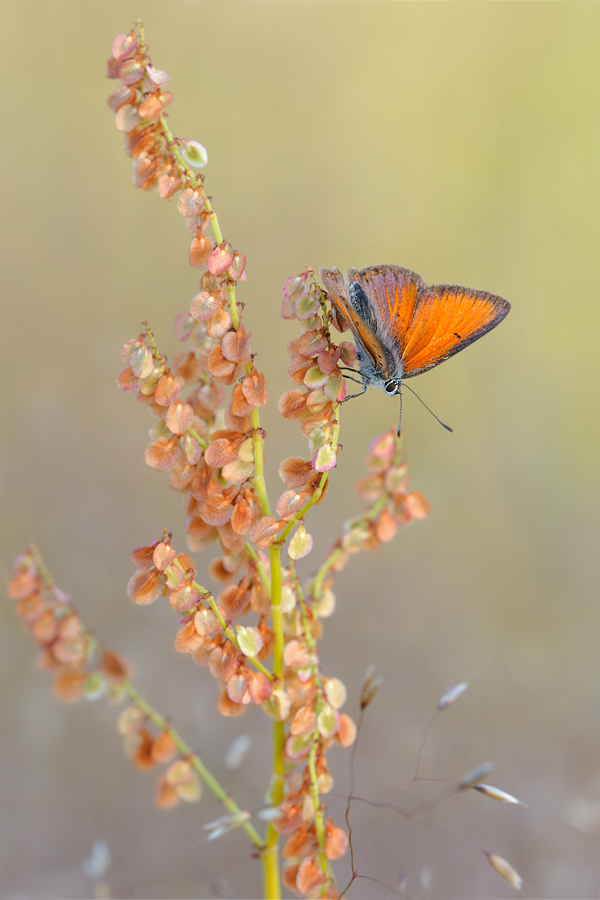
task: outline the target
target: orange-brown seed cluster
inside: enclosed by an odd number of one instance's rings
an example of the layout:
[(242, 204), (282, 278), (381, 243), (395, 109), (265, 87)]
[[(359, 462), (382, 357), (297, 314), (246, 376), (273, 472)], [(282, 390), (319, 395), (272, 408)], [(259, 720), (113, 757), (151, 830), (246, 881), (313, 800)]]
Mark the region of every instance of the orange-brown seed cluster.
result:
[(70, 604), (69, 597), (53, 585), (46, 583), (31, 552), (26, 552), (16, 557), (13, 566), (13, 573), (8, 589), (9, 596), (16, 601), (16, 611), (30, 632), (40, 651), (38, 659), (40, 667), (54, 675), (54, 694), (64, 702), (73, 702), (83, 698), (93, 699), (104, 693), (109, 685), (114, 685), (128, 677), (129, 669), (123, 659), (113, 652), (100, 647)]
[(283, 288), (284, 298), (281, 310), (283, 318), (295, 318), (300, 322), (302, 333), (300, 337), (289, 342), (288, 347), (291, 359), (288, 370), (295, 383), (301, 387), (286, 391), (279, 400), (278, 409), (283, 417), (300, 421), (304, 435), (308, 439), (311, 456), (311, 466), (316, 473), (325, 472), (335, 467), (337, 447), (334, 436), (336, 423), (334, 410), (346, 395), (346, 387), (340, 365), (352, 366), (357, 358), (354, 345), (346, 341), (336, 346), (331, 342), (328, 325), (322, 314), (323, 291), (312, 279), (312, 269), (300, 275), (286, 280)]
[[(261, 704), (270, 697), (272, 690), (271, 680), (262, 671), (254, 671), (248, 661), (249, 656), (260, 661), (270, 657), (273, 644), (273, 634), (267, 623), (269, 607), (266, 593), (253, 567), (249, 565), (239, 582), (227, 586), (220, 592), (215, 609), (205, 604), (210, 595), (195, 583), (196, 567), (188, 554), (177, 554), (170, 544), (170, 535), (165, 535), (163, 540), (134, 551), (133, 558), (137, 568), (128, 585), (128, 595), (134, 602), (144, 605), (168, 594), (171, 606), (180, 614), (180, 626), (174, 646), (179, 652), (191, 654), (197, 665), (208, 668), (212, 676), (223, 684), (218, 706), (221, 714), (228, 716), (242, 716), (250, 704)], [(258, 625), (245, 628), (235, 625), (236, 641), (223, 629), (250, 611), (258, 613)], [(214, 573), (217, 566), (213, 565), (213, 575), (222, 576), (221, 571)]]
[(123, 710), (118, 721), (118, 730), (124, 739), (126, 753), (138, 770), (145, 772), (150, 771), (158, 765), (170, 765), (159, 778), (157, 787), (156, 806), (162, 809), (172, 808), (181, 801), (194, 802), (201, 798), (201, 782), (193, 768), (191, 759), (179, 756), (176, 760), (177, 746), (169, 728), (156, 729), (146, 714), (137, 705), (132, 705)]
[(365, 549), (374, 549), (381, 543), (392, 541), (398, 527), (426, 517), (429, 512), (429, 503), (419, 491), (409, 491), (406, 463), (397, 461), (398, 440), (395, 432), (391, 431), (376, 438), (371, 442), (365, 462), (366, 467), (371, 474), (360, 480), (356, 486), (359, 496), (370, 504), (376, 510), (375, 514), (352, 521), (348, 524), (341, 546), (349, 553), (355, 553)]

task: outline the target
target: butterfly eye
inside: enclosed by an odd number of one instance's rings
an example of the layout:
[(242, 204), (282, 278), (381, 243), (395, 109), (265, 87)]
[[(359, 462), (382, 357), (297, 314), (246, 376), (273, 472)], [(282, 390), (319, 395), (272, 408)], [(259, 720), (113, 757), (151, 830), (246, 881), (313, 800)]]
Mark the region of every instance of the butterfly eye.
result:
[(385, 383), (384, 388), (385, 392), (390, 395), (394, 395), (400, 392), (400, 382), (394, 380), (390, 380)]

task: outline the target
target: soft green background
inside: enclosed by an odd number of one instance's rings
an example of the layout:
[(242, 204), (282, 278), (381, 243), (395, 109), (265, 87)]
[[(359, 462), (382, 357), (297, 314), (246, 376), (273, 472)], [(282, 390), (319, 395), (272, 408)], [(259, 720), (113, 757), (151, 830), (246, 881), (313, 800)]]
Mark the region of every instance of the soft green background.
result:
[[(506, 296), (514, 310), (497, 331), (412, 385), (456, 433), (448, 436), (409, 394), (404, 405), (405, 446), (413, 485), (432, 501), (431, 517), (401, 532), (393, 544), (352, 561), (339, 580), (337, 614), (326, 623), (322, 665), (347, 683), (352, 714), (364, 670), (373, 660), (386, 679), (366, 722), (356, 761), (357, 794), (373, 803), (394, 799), (411, 779), (423, 731), (448, 683), (469, 680), (469, 692), (433, 728), (421, 764), (424, 777), (457, 778), (488, 758), (498, 763), (490, 782), (523, 798), (529, 808), (504, 806), (474, 793), (449, 801), (419, 826), (390, 816), (359, 869), (391, 887), (406, 876), (408, 898), (500, 898), (514, 895), (477, 849), (496, 851), (517, 866), (529, 898), (597, 898), (597, 656), (598, 364), (599, 2), (569, 2), (129, 2), (3, 2), (3, 220), (2, 561), (7, 574), (11, 557), (35, 539), (57, 579), (101, 638), (133, 661), (138, 688), (175, 723), (244, 806), (262, 806), (269, 751), (259, 713), (232, 722), (217, 716), (215, 682), (171, 649), (177, 621), (165, 604), (136, 609), (125, 597), (131, 550), (170, 527), (183, 545), (180, 500), (142, 460), (150, 419), (142, 407), (115, 387), (120, 347), (148, 316), (163, 352), (176, 352), (171, 321), (196, 292), (197, 274), (187, 266), (188, 238), (179, 214), (155, 195), (136, 192), (106, 100), (112, 86), (102, 78), (113, 37), (142, 14), (154, 62), (171, 73), (173, 130), (208, 147), (207, 183), (228, 239), (248, 257), (248, 281), (240, 290), (272, 401), (265, 413), (272, 498), (282, 490), (275, 471), (282, 456), (307, 453), (298, 426), (279, 420), (274, 401), (288, 386), (286, 344), (298, 331), (278, 317), (282, 282), (305, 267), (399, 264), (416, 269), (430, 282), (460, 283)], [(153, 809), (154, 776), (138, 774), (125, 759), (115, 728), (116, 711), (103, 703), (64, 708), (52, 699), (49, 680), (36, 670), (29, 640), (6, 603), (2, 608), (2, 810), (0, 845), (3, 897), (92, 897), (93, 885), (80, 867), (95, 839), (106, 839), (112, 851), (111, 889), (115, 897), (260, 896), (259, 868), (241, 834), (207, 845), (201, 824), (221, 814), (213, 801), (162, 814)], [(308, 520), (316, 546), (304, 569), (313, 570), (345, 520), (362, 508), (353, 491), (369, 440), (395, 423), (398, 403), (372, 391), (342, 408), (342, 455), (326, 502)], [(250, 756), (234, 777), (224, 773), (222, 759), (232, 737), (246, 731), (255, 737)], [(382, 813), (357, 803), (353, 815), (361, 855)], [(348, 753), (331, 753), (338, 794), (348, 791)], [(374, 881), (362, 881), (349, 896), (383, 898), (394, 894)], [(422, 800), (419, 784), (402, 800), (407, 809)], [(343, 799), (333, 801), (336, 820), (342, 820)]]

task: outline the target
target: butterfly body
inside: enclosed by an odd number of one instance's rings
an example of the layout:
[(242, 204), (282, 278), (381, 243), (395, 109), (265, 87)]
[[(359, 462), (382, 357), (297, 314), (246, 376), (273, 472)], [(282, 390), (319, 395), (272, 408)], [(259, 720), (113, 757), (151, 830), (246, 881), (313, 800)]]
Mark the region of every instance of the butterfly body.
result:
[(400, 394), (403, 380), (425, 372), (449, 358), (494, 328), (509, 312), (510, 304), (501, 297), (455, 285), (429, 286), (416, 272), (399, 266), (381, 265), (358, 270), (350, 269), (347, 281), (339, 270), (321, 270), (321, 278), (330, 296), (337, 315), (351, 330), (355, 339), (358, 363), (364, 391), (371, 385), (381, 388), (388, 394)]

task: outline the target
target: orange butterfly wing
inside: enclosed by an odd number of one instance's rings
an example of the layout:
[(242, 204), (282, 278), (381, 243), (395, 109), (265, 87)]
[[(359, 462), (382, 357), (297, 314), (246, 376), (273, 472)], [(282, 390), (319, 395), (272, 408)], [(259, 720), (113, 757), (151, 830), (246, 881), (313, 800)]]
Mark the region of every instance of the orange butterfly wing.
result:
[(389, 265), (381, 265), (359, 270), (350, 269), (348, 276), (350, 283), (358, 282), (367, 296), (384, 332), (389, 334), (391, 332), (403, 356), (405, 338), (417, 304), (420, 293), (427, 288), (426, 282), (417, 273), (404, 267)]
[[(510, 304), (502, 298), (488, 293), (457, 286), (444, 285), (428, 287), (425, 281), (415, 272), (400, 266), (381, 265), (359, 270), (351, 269), (348, 274), (349, 287), (340, 270), (321, 270), (321, 276), (337, 310), (370, 358), (374, 370), (382, 381), (419, 375), (446, 360), (488, 332), (503, 320), (510, 310)], [(365, 294), (354, 293), (351, 286), (356, 282)]]
[[(412, 377), (430, 369), (449, 358), (488, 332), (503, 320), (510, 310), (510, 304), (502, 298), (488, 293), (455, 286), (444, 285), (428, 287), (420, 293), (408, 328), (403, 335), (402, 350), (404, 377)], [(391, 330), (396, 331), (395, 321)]]
[(361, 346), (370, 358), (374, 367), (388, 380), (391, 376), (389, 363), (381, 344), (375, 333), (371, 322), (367, 321), (358, 314), (349, 300), (347, 283), (341, 272), (337, 269), (332, 270), (320, 269), (320, 276), (332, 300), (337, 311), (351, 330)]

